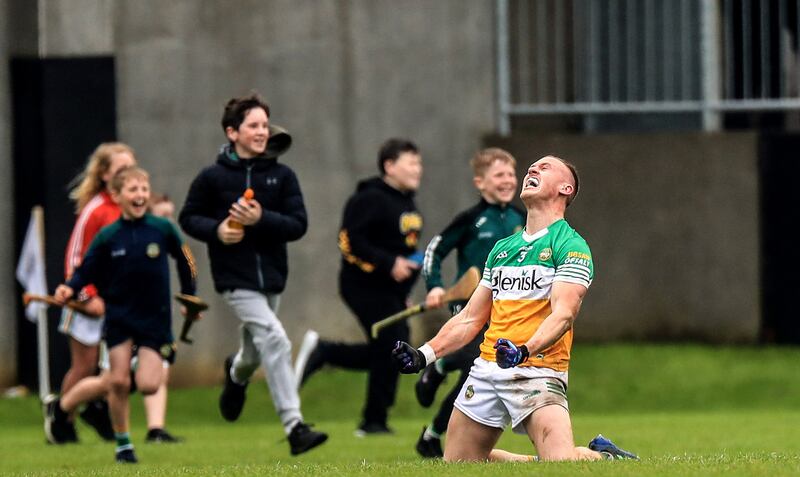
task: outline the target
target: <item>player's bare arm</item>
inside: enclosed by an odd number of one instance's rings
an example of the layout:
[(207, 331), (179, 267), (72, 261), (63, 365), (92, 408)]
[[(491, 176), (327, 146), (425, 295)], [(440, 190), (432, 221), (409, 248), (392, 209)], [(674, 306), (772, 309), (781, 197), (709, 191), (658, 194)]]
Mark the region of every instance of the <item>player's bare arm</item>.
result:
[(398, 341), (392, 351), (392, 357), (395, 361), (401, 373), (408, 374), (417, 373), (437, 359), (461, 348), (475, 337), (490, 317), (492, 298), (492, 291), (480, 285), (475, 291), (464, 309), (452, 318), (444, 325), (433, 339), (418, 349), (414, 348), (406, 342)]
[(427, 343), (433, 350), (438, 359), (461, 348), (472, 340), (481, 330), (490, 317), (492, 301), (492, 293), (490, 289), (479, 285), (472, 295), (469, 301), (462, 311), (447, 321), (434, 338)]
[(551, 346), (561, 338), (567, 331), (571, 329), (578, 314), (584, 297), (587, 291), (586, 286), (565, 282), (555, 282), (552, 289), (551, 302), (551, 313), (545, 319), (536, 332), (525, 344), (530, 354), (535, 355)]

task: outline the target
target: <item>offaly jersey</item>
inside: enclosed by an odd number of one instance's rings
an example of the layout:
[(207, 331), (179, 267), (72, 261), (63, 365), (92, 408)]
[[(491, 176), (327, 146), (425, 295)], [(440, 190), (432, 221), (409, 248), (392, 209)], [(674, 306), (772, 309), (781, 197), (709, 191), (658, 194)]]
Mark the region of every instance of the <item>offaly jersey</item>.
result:
[[(590, 249), (585, 241), (565, 220), (561, 219), (530, 236), (523, 231), (497, 242), (488, 257), (480, 285), (492, 290), (492, 304), (490, 324), (481, 347), (481, 357), (492, 362), (496, 361), (494, 346), (498, 338), (505, 338), (520, 346), (533, 336), (543, 321), (551, 312), (550, 299), (554, 282), (558, 281), (579, 284), (588, 288), (592, 281), (594, 273)], [(551, 369), (561, 373), (568, 371), (573, 332), (571, 328), (555, 343), (536, 356), (532, 356), (520, 366), (532, 366)]]

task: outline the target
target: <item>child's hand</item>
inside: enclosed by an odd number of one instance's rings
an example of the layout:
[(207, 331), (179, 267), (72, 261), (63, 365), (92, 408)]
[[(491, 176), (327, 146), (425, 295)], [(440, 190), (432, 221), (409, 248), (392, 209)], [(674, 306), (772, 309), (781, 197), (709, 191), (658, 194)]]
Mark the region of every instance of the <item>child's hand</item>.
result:
[(60, 284), (57, 288), (54, 293), (54, 298), (61, 304), (63, 304), (75, 294), (72, 288), (64, 284)]
[(227, 217), (223, 222), (221, 222), (217, 229), (217, 235), (221, 242), (227, 245), (238, 243), (244, 238), (244, 230), (230, 227), (230, 223), (231, 217)]
[(404, 281), (411, 277), (414, 271), (420, 268), (420, 265), (416, 262), (408, 259), (402, 256), (397, 256), (390, 273), (392, 278), (399, 283)]
[(103, 299), (98, 296), (90, 298), (84, 302), (84, 310), (85, 314), (90, 316), (97, 317), (102, 317), (105, 313), (105, 305)]
[(262, 213), (262, 208), (259, 202), (254, 199), (250, 199), (240, 198), (237, 202), (233, 204), (229, 210), (230, 217), (246, 226), (252, 225), (256, 223), (261, 219)]
[(430, 309), (434, 309), (442, 307), (444, 303), (443, 298), (445, 294), (445, 290), (441, 287), (433, 287), (428, 293), (426, 297), (426, 308)]

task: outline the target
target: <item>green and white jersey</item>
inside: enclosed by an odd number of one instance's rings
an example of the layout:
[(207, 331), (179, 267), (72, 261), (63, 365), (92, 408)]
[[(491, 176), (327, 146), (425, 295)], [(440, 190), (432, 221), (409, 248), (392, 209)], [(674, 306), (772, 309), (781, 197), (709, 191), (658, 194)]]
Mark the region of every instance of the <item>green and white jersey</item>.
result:
[[(492, 307), (490, 324), (481, 347), (481, 357), (489, 361), (495, 361), (494, 346), (498, 338), (505, 338), (521, 346), (533, 335), (544, 320), (551, 312), (550, 300), (553, 283), (558, 281), (579, 284), (588, 288), (593, 280), (594, 270), (590, 249), (585, 241), (563, 218), (530, 236), (523, 231), (497, 242), (488, 257), (480, 285), (492, 290)], [(522, 365), (548, 368), (561, 372), (568, 370), (573, 333), (570, 329), (553, 345), (537, 356), (532, 356)]]
[(481, 268), (485, 264), (488, 254), (497, 241), (521, 230), (525, 223), (525, 214), (512, 205), (491, 204), (482, 198), (478, 204), (462, 212), (438, 235), (431, 240), (426, 249), (422, 269), (427, 291), (437, 287), (445, 287), (441, 274), (441, 263), (453, 249), (457, 250), (457, 272), (453, 284), (471, 267)]

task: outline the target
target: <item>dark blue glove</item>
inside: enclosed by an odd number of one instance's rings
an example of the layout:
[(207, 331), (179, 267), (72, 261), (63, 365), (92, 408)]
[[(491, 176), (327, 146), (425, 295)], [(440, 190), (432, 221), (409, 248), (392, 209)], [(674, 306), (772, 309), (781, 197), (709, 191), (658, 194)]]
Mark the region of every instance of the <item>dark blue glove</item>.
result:
[(426, 359), (422, 352), (414, 348), (406, 342), (401, 341), (397, 341), (395, 347), (392, 351), (392, 358), (402, 374), (414, 374), (426, 367)]
[(523, 345), (518, 347), (512, 342), (504, 338), (499, 338), (493, 348), (496, 350), (496, 361), (499, 367), (504, 369), (514, 367), (522, 363), (527, 360), (529, 356), (529, 352), (526, 345)]

